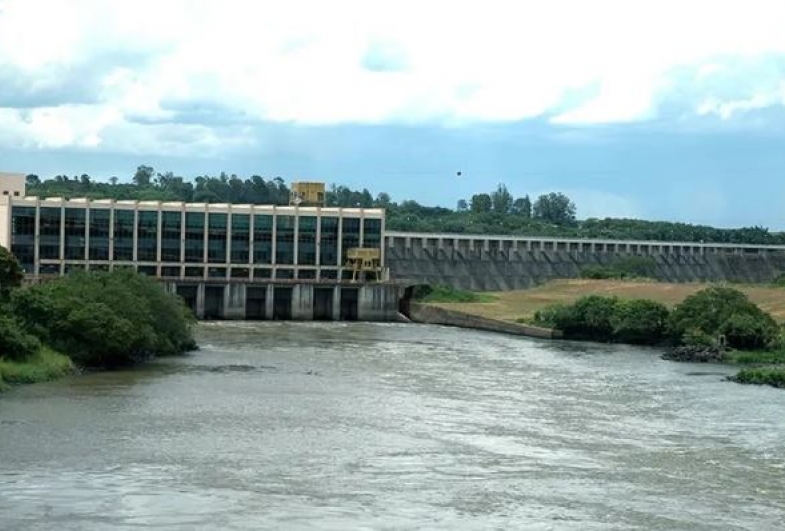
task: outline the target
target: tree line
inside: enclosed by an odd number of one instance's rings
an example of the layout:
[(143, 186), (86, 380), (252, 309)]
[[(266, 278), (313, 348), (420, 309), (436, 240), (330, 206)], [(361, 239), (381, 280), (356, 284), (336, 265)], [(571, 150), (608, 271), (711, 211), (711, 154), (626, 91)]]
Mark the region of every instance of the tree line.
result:
[[(649, 221), (636, 219), (594, 218), (577, 220), (577, 205), (564, 193), (552, 192), (533, 198), (528, 195), (514, 198), (503, 183), (491, 191), (477, 193), (467, 199), (461, 199), (454, 208), (425, 206), (412, 199), (395, 202), (386, 191), (374, 195), (366, 188), (359, 190), (334, 184), (327, 188), (325, 201), (327, 206), (342, 207), (385, 208), (387, 212), (387, 230), (405, 231), (621, 239), (749, 244), (785, 244), (785, 233), (772, 233), (767, 228), (758, 226), (733, 229), (723, 229), (702, 225), (662, 221)], [(290, 189), (284, 178), (256, 175), (244, 178), (235, 174), (201, 175), (190, 181), (171, 172), (156, 172), (151, 166), (141, 165), (136, 170), (128, 183), (122, 183), (116, 176), (102, 182), (86, 174), (75, 176), (60, 175), (43, 180), (36, 175), (27, 175), (28, 194), (46, 197), (67, 197), (110, 198), (121, 200), (146, 200), (287, 205)]]

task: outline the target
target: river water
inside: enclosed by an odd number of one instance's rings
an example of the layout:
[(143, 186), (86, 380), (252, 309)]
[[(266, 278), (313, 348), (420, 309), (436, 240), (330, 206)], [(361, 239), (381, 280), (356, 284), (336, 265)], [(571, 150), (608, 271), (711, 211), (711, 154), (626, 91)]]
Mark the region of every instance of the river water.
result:
[(392, 324), (207, 323), (197, 333), (203, 349), (186, 357), (162, 360), (132, 371), (92, 374), (16, 389), (0, 398), (0, 526), (1, 530), (276, 529), (551, 529), (772, 530), (785, 528), (785, 391), (723, 382), (728, 368), (659, 361), (657, 350), (541, 341), (450, 328)]

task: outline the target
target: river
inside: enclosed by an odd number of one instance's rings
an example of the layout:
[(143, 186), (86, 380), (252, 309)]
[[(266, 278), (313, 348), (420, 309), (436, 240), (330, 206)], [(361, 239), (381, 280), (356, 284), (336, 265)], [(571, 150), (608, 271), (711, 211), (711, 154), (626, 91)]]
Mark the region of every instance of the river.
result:
[(186, 357), (160, 360), (131, 371), (89, 374), (15, 389), (0, 398), (0, 530), (21, 530), (366, 529), (747, 530), (782, 529), (785, 521), (785, 391), (764, 387), (744, 386), (722, 381), (729, 368), (660, 361), (657, 351), (630, 347), (542, 341), (464, 330), (418, 325), (345, 323), (209, 323), (198, 326), (200, 350)]

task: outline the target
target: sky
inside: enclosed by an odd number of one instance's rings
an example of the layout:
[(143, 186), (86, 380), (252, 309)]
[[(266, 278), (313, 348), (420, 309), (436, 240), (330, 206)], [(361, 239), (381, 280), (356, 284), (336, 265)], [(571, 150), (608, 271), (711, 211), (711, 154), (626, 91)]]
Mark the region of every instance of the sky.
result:
[(562, 191), (575, 200), (579, 217), (631, 217), (703, 223), (726, 227), (759, 225), (785, 231), (785, 5), (775, 1), (563, 0), (479, 1), (167, 0), (0, 0), (0, 170), (48, 176), (87, 173), (95, 178), (128, 180), (141, 163), (188, 178), (221, 172), (322, 181), (389, 193), (394, 200), (414, 199), (423, 204), (454, 207), (458, 200), (503, 184), (516, 196)]

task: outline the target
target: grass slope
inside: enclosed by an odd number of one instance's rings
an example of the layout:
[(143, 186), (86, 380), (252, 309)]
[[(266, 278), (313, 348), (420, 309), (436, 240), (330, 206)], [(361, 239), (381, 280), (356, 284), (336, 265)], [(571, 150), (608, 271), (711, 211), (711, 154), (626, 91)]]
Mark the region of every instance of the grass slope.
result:
[[(484, 317), (512, 321), (521, 318), (529, 318), (538, 310), (557, 303), (571, 303), (583, 296), (594, 295), (616, 296), (622, 299), (650, 299), (671, 306), (680, 302), (686, 297), (712, 285), (704, 283), (694, 283), (676, 284), (647, 281), (570, 279), (553, 281), (528, 290), (492, 293), (492, 300), (481, 303), (473, 302), (439, 302), (434, 304)], [(771, 286), (738, 284), (731, 286), (744, 292), (753, 302), (780, 322), (785, 322), (785, 289)]]

